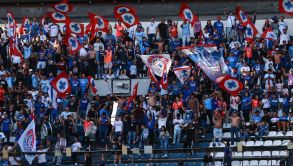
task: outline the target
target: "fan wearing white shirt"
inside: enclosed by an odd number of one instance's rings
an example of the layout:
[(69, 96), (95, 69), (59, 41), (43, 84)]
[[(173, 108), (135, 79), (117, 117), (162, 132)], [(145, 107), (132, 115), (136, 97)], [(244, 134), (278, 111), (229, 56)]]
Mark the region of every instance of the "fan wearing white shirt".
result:
[[(45, 165), (45, 163), (47, 163), (46, 157), (46, 153), (41, 153), (37, 155), (38, 163), (40, 165)], [(39, 146), (39, 150), (36, 151), (39, 152), (48, 152), (49, 148), (45, 148), (45, 150), (42, 144)]]
[(152, 43), (152, 41), (156, 40), (156, 37), (158, 25), (155, 23), (155, 18), (153, 17), (152, 16), (151, 21), (147, 27), (147, 30), (146, 30), (149, 43)]
[[(82, 147), (80, 142), (79, 142), (77, 137), (76, 136), (75, 141), (71, 146), (72, 152), (76, 152), (80, 151), (80, 150)], [(73, 160), (75, 163), (75, 165), (78, 165), (77, 160), (77, 155), (78, 157), (77, 153), (73, 153), (72, 156)]]
[(285, 27), (282, 32), (283, 32), (280, 36), (280, 43), (278, 44), (283, 45), (287, 45), (290, 40), (290, 38), (288, 34), (287, 35), (287, 30)]
[(137, 69), (136, 62), (137, 61), (133, 60), (133, 64), (131, 65), (129, 71), (130, 69), (130, 78), (135, 78), (137, 75)]
[(225, 10), (225, 14), (227, 19), (226, 28), (228, 42), (229, 41), (231, 40), (229, 39), (233, 39), (234, 35), (234, 31), (236, 23), (236, 18), (233, 14), (232, 11), (229, 12), (229, 16), (226, 12)]

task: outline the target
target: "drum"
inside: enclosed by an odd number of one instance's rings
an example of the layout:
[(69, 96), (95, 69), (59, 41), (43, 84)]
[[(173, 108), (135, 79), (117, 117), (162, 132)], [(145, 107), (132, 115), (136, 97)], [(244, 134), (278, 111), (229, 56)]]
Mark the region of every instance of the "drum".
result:
[(53, 131), (52, 128), (51, 124), (48, 122), (46, 122), (42, 124), (41, 131), (42, 133), (45, 137), (50, 136), (51, 136)]

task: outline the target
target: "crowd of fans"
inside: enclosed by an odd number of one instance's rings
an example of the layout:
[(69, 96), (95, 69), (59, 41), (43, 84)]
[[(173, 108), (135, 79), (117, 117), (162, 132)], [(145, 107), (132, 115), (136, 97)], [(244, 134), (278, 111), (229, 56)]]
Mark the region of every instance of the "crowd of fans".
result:
[[(253, 43), (246, 43), (245, 38), (245, 29), (230, 12), (227, 16), (227, 22), (225, 27), (219, 16), (215, 21), (208, 20), (206, 25), (202, 26), (200, 20), (193, 25), (186, 21), (179, 25), (177, 21), (162, 19), (159, 23), (153, 18), (144, 27), (140, 24), (129, 29), (125, 28), (119, 20), (114, 27), (109, 26), (107, 33), (98, 32), (88, 36), (77, 36), (82, 45), (81, 50), (73, 55), (69, 54), (68, 48), (62, 41), (63, 34), (66, 30), (57, 24), (51, 23), (47, 20), (42, 24), (34, 17), (31, 24), (25, 26), (24, 33), (18, 35), (18, 48), (23, 54), (24, 60), (9, 55), (7, 30), (1, 29), (0, 50), (0, 118), (1, 130), (5, 136), (3, 148), (7, 148), (10, 141), (15, 142), (15, 149), (20, 136), (33, 117), (36, 121), (37, 141), (38, 151), (63, 150), (67, 147), (72, 147), (72, 152), (84, 148), (95, 149), (99, 148), (114, 149), (121, 149), (122, 144), (141, 148), (145, 145), (154, 145), (160, 142), (159, 147), (167, 150), (173, 144), (184, 142), (184, 147), (191, 147), (199, 137), (204, 137), (213, 128), (214, 146), (218, 145), (222, 140), (223, 124), (231, 123), (231, 145), (242, 140), (249, 141), (253, 135), (260, 139), (272, 130), (285, 132), (292, 130), (293, 124), (291, 92), (293, 84), (293, 73), (291, 61), (293, 57), (293, 50), (292, 41), (287, 33), (288, 26), (284, 17), (273, 17), (265, 21), (261, 32), (271, 27), (278, 39), (270, 40), (257, 37)], [(90, 75), (98, 79), (118, 79), (147, 77), (147, 68), (138, 55), (143, 54), (163, 54), (170, 54), (172, 61), (172, 67), (168, 75), (169, 85), (168, 94), (162, 94), (159, 86), (151, 82), (147, 96), (138, 96), (129, 107), (128, 97), (111, 94), (105, 97), (87, 94), (90, 85), (86, 77)], [(224, 58), (229, 69), (231, 76), (236, 78), (244, 84), (244, 90), (237, 96), (232, 96), (221, 90), (198, 68), (196, 64), (180, 51), (180, 46), (194, 46), (198, 44), (208, 44), (216, 45)], [(63, 71), (67, 72), (70, 80), (72, 91), (64, 98), (57, 99), (57, 108), (54, 108), (48, 94), (51, 80)], [(172, 72), (172, 68), (187, 65), (192, 67), (191, 77), (182, 84)], [(117, 117), (114, 123), (110, 123), (113, 101), (118, 101)], [(39, 155), (36, 162), (41, 164), (46, 162), (46, 157)], [(61, 162), (62, 157), (58, 156), (54, 161), (58, 166)], [(181, 28), (182, 37), (178, 39), (178, 28)], [(97, 36), (92, 41), (88, 41), (91, 35)], [(42, 126), (46, 126), (47, 132), (43, 133)], [(162, 156), (166, 158), (169, 152), (165, 151)], [(12, 158), (10, 162), (19, 162), (16, 158)]]

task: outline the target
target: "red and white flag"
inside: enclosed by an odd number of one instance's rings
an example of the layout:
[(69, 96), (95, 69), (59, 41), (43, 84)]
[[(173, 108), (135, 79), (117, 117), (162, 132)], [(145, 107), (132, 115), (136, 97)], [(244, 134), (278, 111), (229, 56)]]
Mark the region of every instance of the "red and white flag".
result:
[(289, 15), (293, 16), (293, 0), (279, 0), (279, 10), (281, 13), (285, 13)]
[(7, 12), (7, 18), (8, 22), (7, 26), (8, 36), (11, 38), (15, 39), (16, 37), (16, 33), (17, 33), (16, 31), (17, 23), (12, 13), (11, 12)]
[(66, 93), (71, 93), (71, 86), (67, 76), (66, 72), (63, 72), (59, 74), (56, 78), (51, 81), (51, 85), (57, 92), (58, 97), (64, 98), (65, 96), (66, 98)]
[(173, 70), (175, 74), (181, 83), (181, 84), (185, 84), (183, 83), (190, 77), (191, 71), (191, 67), (189, 66), (184, 66), (180, 67), (174, 68), (174, 70)]
[(262, 38), (270, 40), (276, 40), (277, 38), (275, 34), (271, 28), (267, 28), (262, 34), (262, 36), (261, 34)]
[(9, 51), (11, 56), (15, 56), (21, 58), (19, 59), (23, 60), (23, 55), (19, 49), (18, 48), (16, 44), (11, 37), (10, 39), (9, 37)]
[(28, 18), (26, 17), (24, 17), (22, 21), (22, 25), (21, 25), (19, 30), (19, 34), (23, 34), (25, 28), (28, 28), (26, 27), (30, 25), (30, 22)]
[(91, 90), (94, 95), (97, 93), (97, 89), (96, 89), (94, 80), (92, 76), (88, 76), (88, 80)]
[(160, 81), (161, 88), (165, 89), (166, 91), (168, 88), (168, 78), (166, 66), (167, 66), (165, 63), (163, 71), (163, 75)]
[(195, 15), (193, 13), (188, 5), (189, 4), (183, 3), (182, 2), (179, 12), (179, 16), (181, 19), (186, 20), (192, 23), (190, 24), (193, 26), (196, 21), (198, 21), (198, 17)]
[(258, 33), (258, 31), (255, 26), (251, 21), (248, 21), (247, 25), (246, 26), (246, 32), (245, 30), (246, 37), (246, 41), (250, 43), (253, 43), (254, 42), (254, 38)]
[(132, 95), (130, 96), (129, 97), (128, 101), (127, 108), (129, 108), (131, 103), (133, 102), (137, 95), (138, 90), (138, 86), (139, 82), (137, 82), (134, 86)]
[(168, 73), (170, 69), (171, 65), (172, 62), (169, 54), (154, 54), (152, 55), (140, 55), (140, 56), (142, 60), (145, 64), (150, 70), (150, 72), (157, 76), (162, 77), (163, 77), (163, 75), (165, 67), (166, 67), (166, 72)]
[(249, 18), (245, 11), (239, 6), (237, 6), (236, 9), (236, 17), (240, 22), (243, 26), (246, 26), (247, 22), (248, 24)]
[(68, 35), (64, 38), (64, 44), (66, 45), (70, 48), (69, 52), (70, 54), (74, 54), (79, 51), (82, 47), (82, 46), (78, 40), (78, 39), (72, 36)]
[(67, 35), (71, 35), (72, 33), (77, 35), (82, 36), (84, 35), (84, 24), (75, 22), (71, 22), (68, 18), (68, 21), (67, 19), (65, 24), (66, 28), (66, 33)]
[(55, 23), (62, 23), (67, 22), (65, 21), (69, 19), (67, 15), (63, 13), (59, 12), (50, 12), (46, 14), (48, 15), (47, 16), (52, 19), (50, 20)]
[(109, 21), (103, 17), (102, 16), (98, 16), (92, 13), (88, 13), (89, 18), (91, 25), (95, 32), (96, 31), (108, 32)]
[(52, 8), (59, 12), (63, 13), (67, 13), (72, 11), (73, 10), (73, 6), (69, 4), (68, 0), (64, 0), (56, 4), (52, 5)]
[(135, 8), (127, 6), (117, 6), (115, 7), (114, 8), (114, 14), (115, 18), (119, 19), (119, 17), (121, 14), (129, 12), (132, 13), (136, 14), (136, 12)]
[[(22, 134), (18, 141), (18, 145), (19, 145), (22, 152), (36, 152), (36, 136), (35, 127), (35, 123), (34, 119), (33, 119)], [(35, 155), (27, 155), (26, 153), (25, 157), (29, 164), (32, 165), (32, 163), (35, 157)]]
[(139, 23), (139, 19), (137, 15), (133, 12), (129, 12), (125, 13), (122, 13), (122, 14), (118, 16), (118, 18), (125, 26), (125, 27), (129, 28), (133, 26), (138, 24)]
[(46, 21), (47, 16), (45, 15), (43, 16), (42, 17), (40, 22), (42, 26), (44, 26)]
[(241, 82), (234, 78), (229, 75), (226, 75), (220, 82), (218, 85), (219, 85), (219, 87), (226, 91), (228, 93), (229, 93), (234, 96), (237, 96), (239, 92), (243, 89), (243, 84)]

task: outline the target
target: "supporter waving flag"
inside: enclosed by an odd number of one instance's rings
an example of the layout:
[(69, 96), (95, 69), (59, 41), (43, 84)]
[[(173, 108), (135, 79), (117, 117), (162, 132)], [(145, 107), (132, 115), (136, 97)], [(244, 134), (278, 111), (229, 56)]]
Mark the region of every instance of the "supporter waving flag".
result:
[(56, 4), (52, 5), (52, 8), (57, 11), (63, 13), (67, 13), (72, 11), (73, 10), (73, 6), (69, 4), (68, 0), (64, 0)]
[(16, 35), (16, 31), (17, 23), (12, 13), (11, 12), (7, 12), (7, 16), (8, 24), (7, 23), (8, 36), (14, 39), (15, 39)]
[(237, 6), (236, 9), (236, 17), (240, 22), (244, 27), (248, 22), (249, 20), (249, 18), (244, 10), (239, 6)]
[(190, 23), (191, 21), (192, 27), (194, 24), (198, 19), (199, 18), (195, 15), (193, 13), (188, 5), (189, 4), (183, 3), (182, 2), (179, 12), (179, 17), (184, 20), (188, 20)]
[(67, 19), (68, 21), (68, 17), (67, 15), (60, 12), (51, 12), (47, 13), (47, 15), (50, 19), (51, 17), (52, 22), (57, 23), (62, 23), (66, 22)]
[(88, 76), (88, 81), (90, 84), (89, 83), (92, 93), (95, 95), (97, 93), (97, 89), (96, 89), (94, 80), (92, 76)]
[(138, 86), (139, 82), (137, 82), (134, 86), (133, 91), (131, 96), (129, 96), (128, 101), (127, 107), (129, 108), (131, 103), (133, 102), (137, 95), (138, 90)]
[(18, 48), (15, 42), (12, 38), (9, 38), (9, 48), (10, 54), (12, 57), (15, 56), (18, 58), (21, 58), (19, 59), (23, 60), (23, 56), (21, 52)]
[(30, 24), (30, 22), (28, 18), (26, 17), (24, 17), (22, 21), (22, 25), (21, 25), (19, 30), (19, 34), (23, 34), (24, 30), (25, 29), (29, 30)]
[(178, 67), (173, 69), (174, 72), (177, 77), (181, 83), (181, 84), (185, 84), (183, 83), (190, 77), (191, 71), (191, 67), (189, 66), (181, 66), (183, 67)]
[(65, 24), (66, 28), (66, 34), (71, 35), (72, 33), (78, 35), (83, 36), (84, 34), (84, 24), (73, 22), (68, 19), (68, 21), (67, 19)]
[(262, 36), (261, 34), (262, 38), (270, 40), (276, 40), (277, 38), (275, 34), (271, 28), (267, 28), (262, 34)]
[(251, 21), (249, 21), (246, 26), (246, 32), (245, 30), (246, 37), (246, 41), (250, 43), (253, 43), (254, 42), (254, 38), (258, 33), (258, 31), (255, 26)]
[(279, 10), (281, 13), (285, 13), (289, 15), (293, 16), (293, 1), (291, 0), (279, 0)]
[(66, 72), (63, 72), (56, 77), (56, 78), (51, 81), (51, 85), (57, 92), (58, 97), (64, 98), (65, 96), (66, 98), (66, 93), (70, 93), (71, 91), (71, 86), (67, 76)]
[[(108, 32), (109, 21), (103, 17), (102, 16), (98, 16), (92, 13), (88, 13), (89, 18), (90, 22), (91, 29), (92, 27), (94, 31), (99, 31)], [(88, 27), (87, 30), (89, 29)]]
[(70, 48), (69, 52), (70, 54), (74, 54), (79, 51), (82, 47), (82, 46), (79, 42), (77, 38), (73, 37), (74, 36), (67, 35), (64, 39), (64, 44), (65, 44)]

